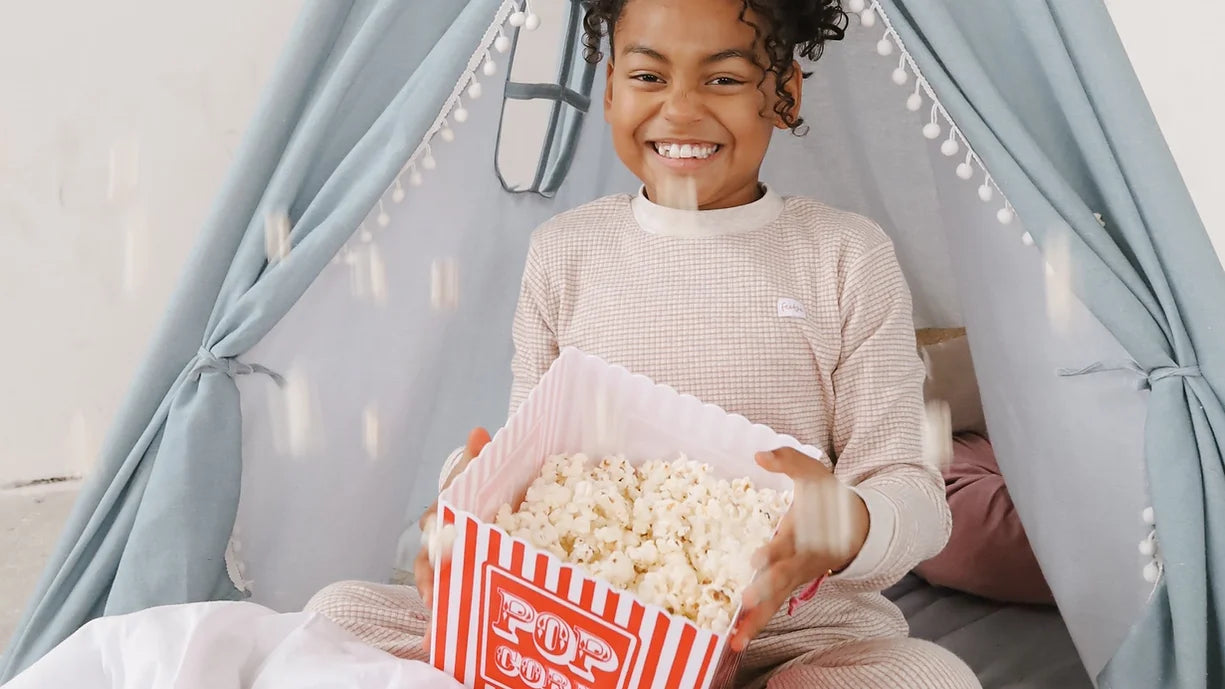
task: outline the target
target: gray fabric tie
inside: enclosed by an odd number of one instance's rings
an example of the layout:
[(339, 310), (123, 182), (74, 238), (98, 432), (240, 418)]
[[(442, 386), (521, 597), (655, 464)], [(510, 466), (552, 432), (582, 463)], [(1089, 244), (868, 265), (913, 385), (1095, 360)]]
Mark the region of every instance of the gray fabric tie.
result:
[(262, 374), (269, 376), (279, 386), (283, 386), (286, 382), (281, 375), (260, 364), (251, 364), (240, 361), (235, 357), (218, 357), (204, 347), (197, 352), (196, 363), (188, 377), (193, 381), (198, 381), (203, 373), (208, 372), (222, 373), (234, 378), (241, 375)]
[(1172, 377), (1200, 377), (1201, 373), (1198, 366), (1178, 367), (1158, 367), (1151, 370), (1146, 370), (1133, 360), (1128, 362), (1108, 364), (1103, 362), (1096, 362), (1080, 369), (1073, 369), (1063, 368), (1058, 370), (1058, 374), (1063, 377), (1073, 377), (1106, 372), (1124, 371), (1132, 373), (1139, 377), (1136, 386), (1139, 390), (1151, 389), (1153, 383)]

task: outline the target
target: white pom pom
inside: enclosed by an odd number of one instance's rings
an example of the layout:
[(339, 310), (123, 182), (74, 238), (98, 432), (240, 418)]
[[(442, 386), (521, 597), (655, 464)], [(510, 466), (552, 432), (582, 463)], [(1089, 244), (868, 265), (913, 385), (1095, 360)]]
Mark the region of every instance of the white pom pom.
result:
[(427, 153), (422, 161), (422, 167), (427, 170), (434, 170), (437, 166), (436, 161), (431, 154)]
[(994, 190), (990, 185), (985, 183), (978, 188), (978, 197), (984, 202), (988, 202), (993, 198)]
[(1160, 568), (1157, 563), (1151, 562), (1142, 569), (1142, 575), (1145, 581), (1151, 584), (1157, 583), (1160, 577)]
[(534, 31), (539, 28), (541, 22), (537, 14), (531, 13), (526, 16), (524, 23), (524, 28), (528, 31)]
[(391, 221), (390, 215), (384, 211), (378, 215), (376, 220), (379, 226), (384, 228), (388, 227)]
[(1024, 232), (1021, 238), (1022, 242), (1025, 246), (1032, 247), (1035, 242), (1032, 236), (1029, 232)]
[(494, 76), (497, 72), (497, 65), (492, 59), (486, 60), (482, 68), (482, 71), (485, 76)]
[(395, 188), (392, 194), (392, 199), (394, 203), (400, 203), (404, 200), (405, 196), (405, 192), (397, 179)]
[(1144, 523), (1148, 525), (1155, 525), (1155, 513), (1153, 507), (1149, 506), (1142, 511), (1141, 517)]
[(973, 177), (974, 173), (973, 167), (969, 163), (963, 162), (956, 167), (956, 174), (960, 179), (967, 180), (971, 179)]
[(520, 27), (524, 25), (526, 18), (525, 12), (517, 11), (510, 15), (509, 22), (513, 27)]
[(359, 238), (363, 243), (368, 243), (373, 240), (373, 235), (364, 225), (360, 229), (359, 234)]
[(480, 83), (474, 81), (467, 90), (468, 97), (474, 100), (480, 98), (483, 93), (483, 89)]
[(463, 123), (468, 120), (469, 114), (467, 110), (461, 106), (454, 109), (453, 116), (457, 123)]
[(926, 138), (934, 140), (940, 136), (941, 130), (940, 126), (935, 122), (930, 122), (924, 126), (922, 132)]
[(455, 140), (455, 136), (454, 132), (451, 128), (443, 126), (445, 127), (440, 131), (440, 137), (446, 142), (452, 142)]
[(511, 48), (511, 41), (506, 35), (499, 35), (495, 40), (493, 44), (495, 50), (500, 53), (505, 53)]
[(916, 112), (921, 109), (923, 101), (922, 102), (922, 97), (918, 92), (914, 93), (907, 99), (906, 104), (907, 109), (913, 112)]
[(410, 185), (417, 187), (421, 186), (423, 182), (423, 178), (419, 171), (414, 169), (409, 176), (409, 181)]
[(862, 26), (870, 28), (876, 25), (876, 15), (871, 9), (863, 11), (860, 15)]
[(1145, 539), (1139, 543), (1139, 552), (1146, 557), (1151, 557), (1155, 555), (1156, 549), (1155, 543), (1149, 539)]
[(895, 84), (900, 86), (906, 84), (909, 78), (908, 72), (904, 68), (898, 67), (892, 73), (892, 79)]
[(882, 38), (877, 44), (876, 49), (879, 55), (884, 56), (888, 56), (892, 54), (894, 46), (892, 42), (887, 38)]
[(997, 220), (1002, 224), (1006, 225), (1011, 223), (1014, 217), (1013, 211), (1008, 207), (1003, 207), (997, 213)]
[(866, 7), (866, 3), (865, 0), (851, 0), (848, 4), (848, 9), (853, 13), (857, 14), (863, 12)]
[(955, 139), (950, 138), (943, 143), (940, 150), (943, 155), (951, 157), (957, 154), (960, 149), (959, 143)]

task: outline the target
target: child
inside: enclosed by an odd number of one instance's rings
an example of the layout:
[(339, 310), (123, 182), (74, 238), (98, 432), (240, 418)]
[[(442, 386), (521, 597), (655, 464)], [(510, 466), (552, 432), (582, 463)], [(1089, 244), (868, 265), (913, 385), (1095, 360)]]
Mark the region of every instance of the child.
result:
[[(745, 595), (746, 613), (736, 622), (731, 645), (745, 649), (737, 686), (939, 689), (980, 687), (971, 670), (949, 651), (909, 637), (904, 617), (879, 592), (941, 549), (949, 536), (950, 519), (940, 472), (921, 458), (923, 367), (916, 353), (910, 296), (888, 237), (870, 220), (809, 200), (781, 197), (760, 183), (758, 174), (774, 129), (797, 130), (803, 76), (793, 55), (817, 59), (826, 40), (841, 38), (847, 21), (836, 0), (593, 0), (584, 22), (589, 59), (598, 60), (601, 40), (607, 34), (611, 45), (604, 109), (618, 156), (644, 184), (638, 196), (608, 196), (556, 217), (533, 234), (514, 326), (512, 413), (565, 345), (576, 347), (823, 449), (834, 463), (786, 451), (760, 454), (759, 463), (843, 499), (851, 508), (835, 521), (806, 519), (800, 494), (778, 537), (758, 555), (763, 573)], [(347, 582), (324, 589), (309, 605), (374, 644), (402, 656), (424, 659), (432, 572), (424, 555), (417, 563), (420, 598), (414, 589)], [(839, 533), (797, 553), (795, 534)], [(470, 440), (467, 456), (475, 454), (488, 437), (478, 433)], [(814, 596), (810, 584), (825, 580)]]

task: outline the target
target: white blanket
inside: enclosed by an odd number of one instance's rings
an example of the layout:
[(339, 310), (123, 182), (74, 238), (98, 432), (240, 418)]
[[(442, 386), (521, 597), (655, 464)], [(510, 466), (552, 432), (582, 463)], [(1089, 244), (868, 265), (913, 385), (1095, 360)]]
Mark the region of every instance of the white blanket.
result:
[(253, 603), (221, 602), (160, 607), (128, 615), (98, 619), (89, 623), (9, 683), (3, 689), (397, 689), (459, 689), (462, 685), (425, 663), (399, 659), (365, 645), (327, 619), (312, 613), (279, 614)]

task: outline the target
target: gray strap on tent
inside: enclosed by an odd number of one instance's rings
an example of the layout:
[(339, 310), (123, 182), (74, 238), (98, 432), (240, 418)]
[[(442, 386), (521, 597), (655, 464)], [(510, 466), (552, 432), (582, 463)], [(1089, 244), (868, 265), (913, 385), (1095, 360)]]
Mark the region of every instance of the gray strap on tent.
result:
[(1137, 383), (1137, 389), (1143, 390), (1151, 389), (1153, 383), (1172, 377), (1201, 377), (1199, 366), (1175, 367), (1158, 367), (1150, 370), (1146, 370), (1134, 361), (1125, 362), (1109, 364), (1102, 362), (1096, 362), (1080, 369), (1059, 369), (1058, 374), (1063, 377), (1073, 377), (1106, 372), (1123, 371), (1137, 375), (1140, 379)]
[(504, 98), (520, 100), (531, 100), (542, 99), (559, 101), (567, 103), (581, 112), (586, 113), (591, 107), (591, 98), (559, 84), (545, 83), (530, 83), (508, 82), (504, 88)]
[(279, 386), (284, 386), (285, 380), (281, 375), (260, 364), (251, 364), (240, 361), (235, 357), (218, 357), (204, 347), (197, 352), (196, 362), (189, 376), (191, 380), (198, 381), (202, 374), (206, 372), (214, 372), (226, 374), (232, 378), (242, 375), (249, 375), (257, 373), (269, 376)]

